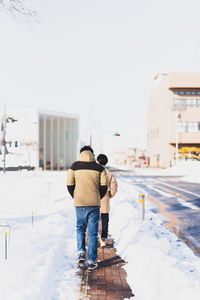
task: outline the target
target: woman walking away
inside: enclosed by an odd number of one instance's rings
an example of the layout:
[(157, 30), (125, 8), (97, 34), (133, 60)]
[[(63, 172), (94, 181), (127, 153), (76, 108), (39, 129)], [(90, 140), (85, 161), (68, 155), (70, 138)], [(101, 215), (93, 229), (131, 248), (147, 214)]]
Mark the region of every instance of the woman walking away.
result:
[[(114, 176), (111, 171), (109, 171), (106, 167), (105, 169), (108, 180), (108, 189), (106, 194), (101, 200), (100, 212), (101, 216), (102, 224), (101, 243), (100, 241), (101, 247), (107, 246), (106, 245), (106, 240), (108, 236), (108, 227), (109, 219), (110, 203), (110, 199), (116, 194), (118, 186), (117, 182)], [(106, 155), (104, 154), (99, 154), (97, 158), (97, 162), (98, 161), (100, 165), (104, 166), (108, 163), (108, 159)]]

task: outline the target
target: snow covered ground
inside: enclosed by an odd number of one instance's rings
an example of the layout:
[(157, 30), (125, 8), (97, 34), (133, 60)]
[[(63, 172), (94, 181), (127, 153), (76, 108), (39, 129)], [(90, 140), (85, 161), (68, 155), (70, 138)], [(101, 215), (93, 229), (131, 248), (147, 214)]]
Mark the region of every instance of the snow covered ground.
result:
[(177, 166), (170, 168), (165, 169), (151, 168), (145, 168), (135, 169), (135, 170), (137, 174), (155, 175), (159, 175), (167, 176), (165, 175), (175, 176), (179, 176), (183, 177), (184, 181), (192, 182), (196, 183), (200, 183), (200, 162), (194, 161), (186, 161), (184, 162), (178, 162)]
[[(8, 172), (4, 174), (0, 173), (1, 192), (0, 207), (0, 281), (1, 300), (55, 300), (78, 299), (79, 278), (76, 274), (76, 250), (75, 213), (72, 200), (66, 190), (66, 172), (32, 172), (23, 171), (19, 172)], [(164, 227), (165, 218), (160, 215), (153, 213), (152, 204), (146, 200), (146, 219), (142, 224), (138, 224), (138, 193), (130, 179), (126, 179), (121, 176), (117, 176), (119, 191), (112, 200), (110, 218), (110, 232), (114, 239), (118, 254), (128, 262), (125, 267), (127, 274), (127, 279), (137, 300), (184, 300), (189, 299), (198, 300), (200, 293), (200, 258), (194, 255), (192, 251), (173, 234)], [(194, 171), (183, 178), (199, 183), (199, 177)], [(5, 260), (5, 232), (8, 232), (8, 258)], [(143, 173), (157, 172), (157, 170), (144, 169)], [(162, 170), (167, 174), (173, 170)], [(11, 230), (7, 227), (2, 225), (9, 225)]]

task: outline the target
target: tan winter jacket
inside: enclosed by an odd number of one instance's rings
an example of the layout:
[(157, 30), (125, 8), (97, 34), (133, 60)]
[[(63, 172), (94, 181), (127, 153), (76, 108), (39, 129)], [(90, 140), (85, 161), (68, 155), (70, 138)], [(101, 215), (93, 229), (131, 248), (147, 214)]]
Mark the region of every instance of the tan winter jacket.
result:
[(107, 178), (106, 173), (104, 168), (96, 162), (93, 154), (90, 150), (86, 150), (80, 153), (79, 160), (73, 163), (71, 167), (68, 171), (67, 186), (69, 192), (74, 199), (74, 206), (100, 206), (100, 199), (106, 194), (107, 190)]
[(117, 182), (115, 178), (111, 172), (106, 168), (105, 169), (107, 175), (108, 181), (108, 190), (105, 196), (101, 199), (101, 203), (100, 212), (103, 213), (109, 213), (110, 209), (110, 199), (116, 194), (118, 186)]

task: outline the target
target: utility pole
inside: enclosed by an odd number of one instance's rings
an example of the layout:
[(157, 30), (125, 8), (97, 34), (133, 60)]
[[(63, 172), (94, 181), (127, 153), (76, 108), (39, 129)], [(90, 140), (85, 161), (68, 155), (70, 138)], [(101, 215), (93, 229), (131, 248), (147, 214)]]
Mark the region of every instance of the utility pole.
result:
[(90, 147), (92, 147), (92, 132), (90, 135)]
[(2, 121), (3, 125), (3, 144), (4, 148), (3, 155), (3, 171), (5, 174), (6, 168), (6, 150), (7, 152), (6, 143), (6, 125), (7, 121), (6, 116), (6, 102), (4, 105), (4, 110), (3, 123)]
[(13, 118), (6, 115), (6, 102), (4, 105), (4, 115), (3, 115), (1, 127), (2, 135), (1, 145), (3, 146), (3, 171), (5, 174), (6, 170), (6, 154), (8, 154), (8, 151), (6, 145), (8, 142), (6, 140), (6, 127), (8, 122), (9, 124), (9, 121), (14, 122), (18, 121), (17, 120)]
[(178, 153), (179, 149), (178, 151), (179, 145), (178, 147), (179, 142), (179, 138), (178, 125), (178, 113), (182, 111), (185, 111), (186, 109), (186, 105), (174, 104), (172, 108), (172, 111), (175, 111), (175, 125), (176, 129), (175, 138), (175, 164), (177, 167), (178, 157)]
[(178, 125), (178, 110), (175, 111), (176, 125), (176, 139), (175, 144), (176, 142), (175, 150), (176, 148), (175, 153), (175, 157), (176, 165), (177, 167), (178, 157), (178, 146), (179, 140)]

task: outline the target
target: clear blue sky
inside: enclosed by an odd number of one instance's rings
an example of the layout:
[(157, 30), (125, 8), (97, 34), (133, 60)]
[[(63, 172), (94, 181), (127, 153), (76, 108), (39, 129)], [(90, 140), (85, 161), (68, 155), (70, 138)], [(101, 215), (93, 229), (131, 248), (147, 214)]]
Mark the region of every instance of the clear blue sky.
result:
[(150, 94), (155, 84), (153, 76), (158, 72), (200, 71), (200, 42), (199, 38), (200, 20), (199, 14), (200, 4), (199, 0), (140, 0), (55, 0), (41, 0), (39, 11), (40, 23), (24, 24), (16, 21), (5, 12), (0, 11), (0, 35), (1, 41), (0, 54), (0, 104), (3, 108), (3, 102), (7, 101), (7, 107), (32, 106), (80, 114), (81, 120), (81, 132), (86, 132), (91, 123), (96, 124), (107, 134), (118, 131), (129, 141), (139, 138), (146, 139), (146, 112)]

